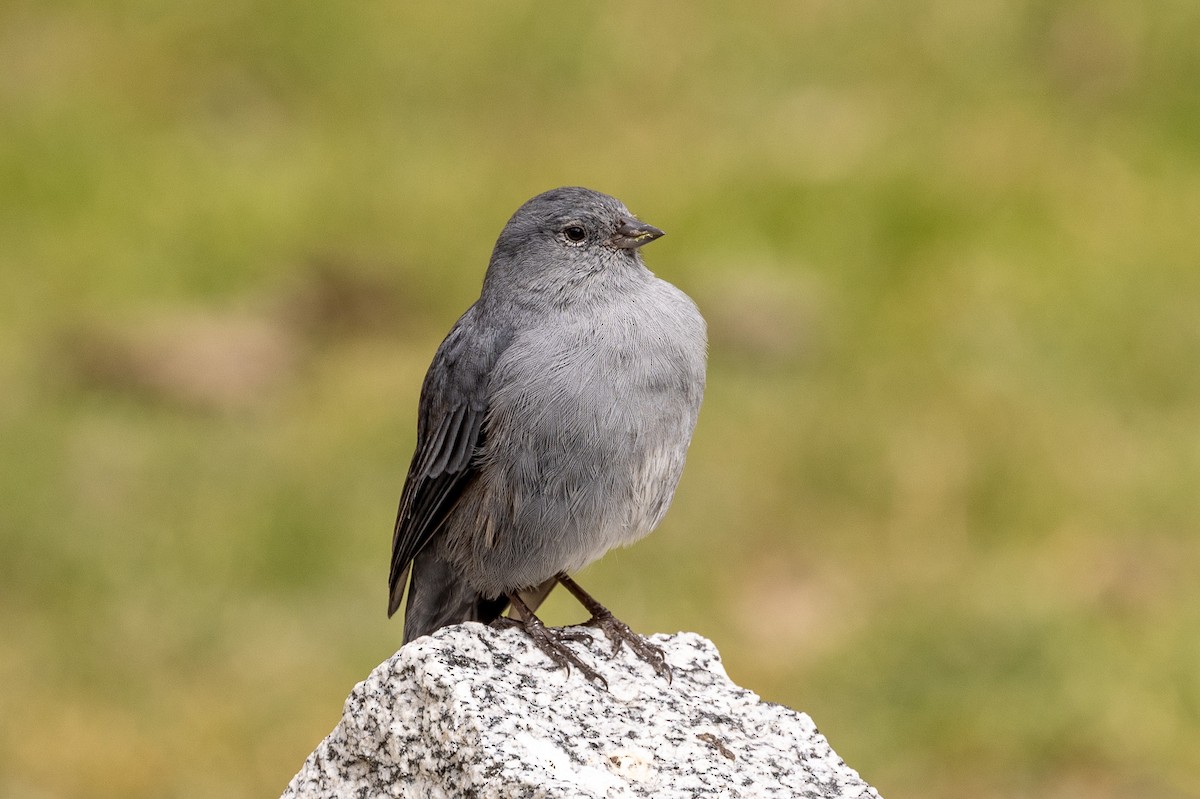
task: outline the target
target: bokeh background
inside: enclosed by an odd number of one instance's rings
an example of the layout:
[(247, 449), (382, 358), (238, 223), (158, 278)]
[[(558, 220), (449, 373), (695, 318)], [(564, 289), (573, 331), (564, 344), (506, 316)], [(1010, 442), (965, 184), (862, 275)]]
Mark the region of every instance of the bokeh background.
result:
[[(640, 631), (696, 630), (715, 640), (735, 681), (813, 715), (836, 749), (887, 797), (1200, 797), (1200, 5), (1186, 0), (578, 3), (11, 2), (0, 7), (0, 788), (2, 797), (256, 797), (276, 795), (337, 718), (350, 687), (399, 645), (401, 624), (384, 619), (386, 564), (395, 504), (412, 447), (419, 382), (440, 338), (475, 296), (496, 233), (521, 201), (556, 184), (585, 184), (614, 194), (670, 235), (646, 250), (650, 267), (694, 296), (712, 325), (709, 389), (683, 483), (659, 532), (581, 573), (580, 580)], [(579, 611), (559, 597), (547, 609), (553, 622), (579, 621)]]

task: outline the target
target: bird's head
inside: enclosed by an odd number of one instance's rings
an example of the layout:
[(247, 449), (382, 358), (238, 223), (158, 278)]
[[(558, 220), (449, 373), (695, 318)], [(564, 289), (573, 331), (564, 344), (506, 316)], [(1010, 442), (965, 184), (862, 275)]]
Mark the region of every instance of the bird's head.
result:
[(639, 248), (664, 235), (663, 231), (639, 220), (617, 199), (596, 191), (579, 187), (562, 187), (545, 192), (527, 201), (512, 216), (498, 238), (485, 283), (485, 291), (521, 291), (561, 295), (576, 287), (585, 294), (596, 287), (592, 284), (647, 278), (649, 274), (641, 260)]

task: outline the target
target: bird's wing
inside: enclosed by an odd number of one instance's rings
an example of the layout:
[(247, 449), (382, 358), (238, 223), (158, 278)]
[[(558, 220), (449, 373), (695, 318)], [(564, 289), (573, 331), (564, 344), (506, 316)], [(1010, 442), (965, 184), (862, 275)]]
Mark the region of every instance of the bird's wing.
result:
[(483, 440), (487, 401), (487, 382), (493, 364), (508, 342), (509, 336), (498, 329), (480, 324), (477, 306), (473, 306), (456, 324), (437, 351), (422, 388), (418, 421), (417, 444), (402, 493), (394, 532), (389, 577), (389, 617), (396, 612), (402, 598), (411, 561), (437, 534), (461, 493), (477, 474), (472, 457)]

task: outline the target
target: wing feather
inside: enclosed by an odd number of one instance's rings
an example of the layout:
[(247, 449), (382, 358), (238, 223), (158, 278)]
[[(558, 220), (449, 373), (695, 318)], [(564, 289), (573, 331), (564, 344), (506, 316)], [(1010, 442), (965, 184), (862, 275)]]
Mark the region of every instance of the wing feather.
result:
[(492, 366), (511, 338), (509, 334), (481, 323), (481, 313), (475, 304), (456, 324), (435, 355), (422, 389), (418, 423), (417, 444), (401, 496), (394, 530), (389, 575), (389, 616), (395, 612), (401, 602), (411, 562), (438, 534), (462, 493), (478, 473), (472, 459), (483, 440), (487, 406), (487, 382)]

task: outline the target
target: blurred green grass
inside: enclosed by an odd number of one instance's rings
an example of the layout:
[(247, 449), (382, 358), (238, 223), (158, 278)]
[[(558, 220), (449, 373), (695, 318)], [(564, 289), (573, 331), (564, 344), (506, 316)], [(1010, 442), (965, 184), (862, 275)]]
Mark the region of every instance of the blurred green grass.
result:
[[(712, 325), (711, 383), (684, 481), (657, 534), (592, 566), (581, 580), (642, 631), (694, 629), (716, 640), (737, 682), (812, 714), (839, 752), (888, 797), (1200, 797), (1200, 730), (1200, 247), (1193, 229), (1200, 214), (1200, 7), (1184, 2), (773, 3), (442, 6), (12, 1), (0, 13), (0, 482), (0, 796), (256, 796), (276, 794), (335, 719), (348, 689), (399, 644), (400, 625), (383, 619), (385, 559), (394, 505), (411, 450), (419, 380), (442, 334), (474, 297), (496, 232), (520, 201), (553, 185), (584, 184), (615, 194), (671, 235), (647, 253), (651, 267), (695, 296)], [(576, 619), (569, 602), (551, 599), (551, 620)]]

